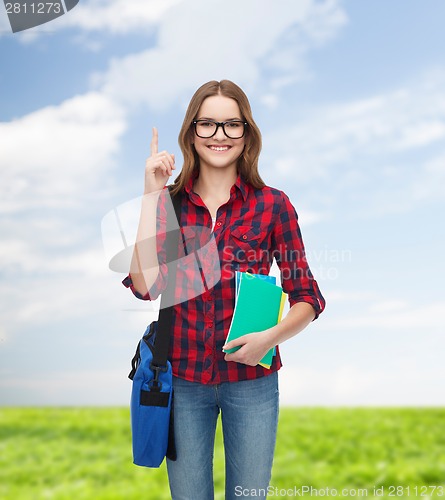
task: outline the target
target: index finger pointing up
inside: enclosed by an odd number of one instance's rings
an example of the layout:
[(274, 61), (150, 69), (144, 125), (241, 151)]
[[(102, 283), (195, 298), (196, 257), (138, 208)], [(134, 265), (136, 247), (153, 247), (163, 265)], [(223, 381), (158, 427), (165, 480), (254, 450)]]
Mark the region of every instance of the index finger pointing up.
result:
[(151, 154), (153, 157), (153, 155), (158, 153), (158, 132), (156, 127), (153, 127), (152, 131), (151, 150)]

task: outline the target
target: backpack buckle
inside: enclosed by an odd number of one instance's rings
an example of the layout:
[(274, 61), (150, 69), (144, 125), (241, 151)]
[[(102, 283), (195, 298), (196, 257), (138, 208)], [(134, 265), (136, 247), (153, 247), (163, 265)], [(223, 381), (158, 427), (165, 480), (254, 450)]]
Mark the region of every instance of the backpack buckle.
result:
[(159, 366), (155, 365), (152, 363), (150, 363), (150, 369), (153, 370), (154, 374), (154, 378), (148, 384), (151, 390), (160, 391), (162, 388), (162, 384), (159, 380), (159, 376), (160, 372), (166, 372), (168, 368), (166, 367), (168, 366)]

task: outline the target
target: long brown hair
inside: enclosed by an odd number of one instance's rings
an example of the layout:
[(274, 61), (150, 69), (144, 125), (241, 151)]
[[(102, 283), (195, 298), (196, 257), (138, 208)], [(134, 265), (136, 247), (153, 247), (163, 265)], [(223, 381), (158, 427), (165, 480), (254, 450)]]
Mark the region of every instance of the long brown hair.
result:
[(231, 81), (227, 80), (211, 81), (204, 84), (195, 92), (188, 106), (178, 140), (184, 159), (182, 170), (176, 179), (172, 188), (172, 195), (176, 194), (185, 187), (194, 173), (199, 169), (199, 158), (192, 144), (194, 137), (194, 131), (192, 125), (204, 100), (208, 97), (218, 95), (234, 99), (238, 104), (243, 120), (248, 123), (245, 138), (245, 148), (238, 161), (237, 166), (238, 172), (255, 188), (261, 188), (266, 185), (258, 173), (258, 161), (262, 145), (261, 133), (253, 119), (250, 104), (246, 95), (241, 88)]

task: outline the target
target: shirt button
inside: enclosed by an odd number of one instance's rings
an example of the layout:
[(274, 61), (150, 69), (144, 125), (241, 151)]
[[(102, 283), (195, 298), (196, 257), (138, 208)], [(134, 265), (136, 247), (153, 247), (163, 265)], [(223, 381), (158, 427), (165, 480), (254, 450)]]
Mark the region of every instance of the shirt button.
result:
[(247, 235), (243, 235), (242, 237), (245, 241), (247, 239)]
[(219, 220), (217, 223), (216, 221), (216, 226), (220, 227), (222, 224)]

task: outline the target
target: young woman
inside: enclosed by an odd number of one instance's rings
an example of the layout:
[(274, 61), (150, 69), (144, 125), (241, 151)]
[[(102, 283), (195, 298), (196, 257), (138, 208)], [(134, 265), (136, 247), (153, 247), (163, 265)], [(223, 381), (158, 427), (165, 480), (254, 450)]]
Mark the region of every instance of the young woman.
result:
[[(201, 293), (175, 305), (170, 355), (174, 378), (175, 434), (178, 459), (167, 463), (171, 493), (174, 500), (210, 500), (214, 497), (213, 474), (213, 454), (216, 423), (221, 411), (225, 454), (226, 499), (243, 498), (265, 498), (271, 475), (278, 417), (278, 371), (281, 366), (279, 348), (269, 370), (257, 364), (267, 351), (300, 332), (323, 311), (325, 302), (308, 266), (295, 209), (284, 192), (265, 185), (258, 172), (258, 160), (261, 148), (261, 134), (253, 119), (248, 99), (242, 90), (230, 80), (207, 82), (191, 98), (179, 136), (179, 142), (184, 158), (182, 170), (174, 182), (172, 194), (183, 192), (180, 228), (191, 226), (212, 231), (221, 271), (220, 279)], [(165, 223), (166, 184), (175, 169), (175, 157), (166, 151), (158, 152), (158, 131), (154, 128), (150, 155), (146, 162), (145, 187), (138, 233), (130, 273), (123, 282), (138, 298), (154, 301), (166, 286), (167, 268), (161, 242), (152, 236), (159, 233)], [(281, 284), (289, 299), (290, 310), (279, 324), (270, 329), (245, 335), (224, 345), (233, 313), (235, 292), (235, 270), (268, 274), (274, 257), (281, 271)], [(178, 265), (176, 281), (182, 288), (190, 277), (185, 266)], [(242, 346), (230, 355), (222, 351), (236, 346)]]

